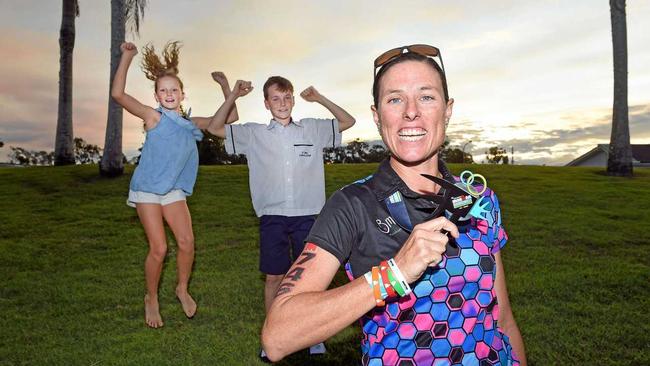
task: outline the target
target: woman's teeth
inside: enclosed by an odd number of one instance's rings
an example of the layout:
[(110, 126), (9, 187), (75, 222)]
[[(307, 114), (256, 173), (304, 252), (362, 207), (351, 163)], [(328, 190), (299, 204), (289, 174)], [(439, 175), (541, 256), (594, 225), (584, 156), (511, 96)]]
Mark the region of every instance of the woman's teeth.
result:
[(426, 131), (422, 129), (403, 129), (398, 132), (398, 135), (401, 140), (407, 141), (411, 142), (419, 140), (425, 136), (427, 132), (428, 131)]

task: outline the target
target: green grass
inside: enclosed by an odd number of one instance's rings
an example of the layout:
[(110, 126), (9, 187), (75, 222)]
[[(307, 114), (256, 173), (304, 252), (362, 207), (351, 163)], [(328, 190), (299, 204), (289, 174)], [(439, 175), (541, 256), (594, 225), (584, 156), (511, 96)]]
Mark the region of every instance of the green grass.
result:
[[(263, 320), (263, 279), (258, 271), (257, 224), (249, 199), (246, 166), (201, 167), (195, 195), (189, 199), (196, 239), (196, 261), (190, 288), (200, 307), (194, 319), (186, 320), (175, 297), (175, 247), (172, 236), (160, 288), (161, 311), (166, 325), (157, 331), (146, 328), (143, 318), (144, 279), (142, 265), (147, 249), (144, 233), (134, 210), (124, 205), (132, 168), (123, 177), (111, 180), (98, 178), (96, 165), (83, 167), (0, 169), (0, 262), (0, 365), (259, 365), (257, 358), (260, 326)], [(605, 177), (598, 169), (474, 165), (471, 169), (488, 177), (489, 185), (498, 192), (510, 241), (503, 252), (512, 307), (525, 340), (531, 365), (650, 365), (650, 169), (637, 169), (633, 179)], [(281, 365), (349, 365), (359, 361), (359, 329), (353, 325), (327, 342), (329, 354), (313, 362), (303, 353), (288, 357)], [(327, 165), (327, 194), (375, 170), (375, 165)], [(452, 165), (452, 171), (459, 173), (464, 166)], [(340, 273), (335, 284), (347, 282)]]

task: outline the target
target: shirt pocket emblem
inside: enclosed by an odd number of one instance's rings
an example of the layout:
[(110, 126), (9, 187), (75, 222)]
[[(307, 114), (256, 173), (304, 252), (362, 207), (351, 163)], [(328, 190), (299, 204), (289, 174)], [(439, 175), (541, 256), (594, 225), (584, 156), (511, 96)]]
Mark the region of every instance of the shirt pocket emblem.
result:
[(294, 144), (294, 149), (295, 155), (299, 158), (311, 158), (314, 154), (314, 148), (313, 144), (305, 143), (298, 143)]

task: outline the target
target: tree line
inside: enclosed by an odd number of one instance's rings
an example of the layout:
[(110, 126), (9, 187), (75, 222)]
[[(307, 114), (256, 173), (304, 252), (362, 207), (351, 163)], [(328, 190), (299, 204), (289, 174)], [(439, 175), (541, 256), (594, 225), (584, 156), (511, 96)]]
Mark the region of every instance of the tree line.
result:
[[(376, 163), (380, 162), (389, 156), (389, 152), (383, 145), (364, 141), (356, 139), (343, 146), (324, 149), (323, 156), (325, 164), (348, 163)], [(197, 142), (200, 165), (238, 165), (247, 163), (245, 155), (233, 155), (226, 152), (223, 139), (214, 136), (206, 132), (202, 141)], [(55, 152), (29, 150), (21, 147), (10, 146), (9, 161), (13, 165), (32, 166), (47, 166), (56, 164)], [(96, 164), (100, 162), (106, 151), (97, 145), (90, 144), (81, 138), (74, 138), (73, 156), (75, 164)], [(474, 159), (471, 153), (462, 151), (459, 147), (453, 146), (446, 140), (440, 150), (440, 156), (446, 163), (456, 163), (475, 164)], [(511, 163), (504, 148), (494, 146), (485, 151), (487, 164), (507, 164)], [(139, 154), (128, 160), (122, 153), (121, 164), (139, 164)], [(4, 143), (0, 141), (0, 148)]]
[[(40, 151), (30, 150), (20, 147), (16, 147), (10, 146), (9, 160), (10, 164), (26, 166), (46, 166), (55, 164), (55, 151)], [(72, 156), (75, 164), (92, 164), (97, 163), (101, 160), (103, 149), (97, 145), (89, 144), (81, 138), (74, 138), (74, 144), (72, 152)], [(4, 146), (0, 140), (0, 147)]]

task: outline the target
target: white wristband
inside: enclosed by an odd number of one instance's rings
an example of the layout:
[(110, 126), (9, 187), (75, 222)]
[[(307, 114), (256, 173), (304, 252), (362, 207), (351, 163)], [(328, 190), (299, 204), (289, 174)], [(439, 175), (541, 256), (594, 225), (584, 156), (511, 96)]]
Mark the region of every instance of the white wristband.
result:
[(372, 275), (370, 270), (369, 272), (365, 273), (364, 276), (369, 285), (371, 289), (373, 288), (372, 279)]
[(406, 293), (402, 296), (406, 296), (409, 295), (412, 291), (412, 290), (399, 269), (395, 262), (393, 258), (392, 258), (387, 261), (387, 262), (394, 275), (396, 280), (400, 283), (405, 292)]

